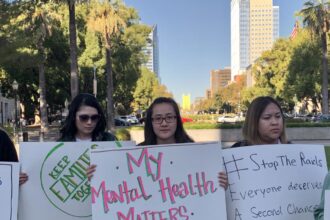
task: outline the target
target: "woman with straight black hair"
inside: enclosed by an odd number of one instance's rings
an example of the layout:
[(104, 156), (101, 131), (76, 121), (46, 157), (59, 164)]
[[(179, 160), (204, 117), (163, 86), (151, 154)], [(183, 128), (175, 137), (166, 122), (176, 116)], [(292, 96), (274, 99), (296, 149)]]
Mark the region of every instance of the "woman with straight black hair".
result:
[[(188, 135), (184, 129), (178, 105), (172, 98), (163, 97), (159, 97), (154, 100), (147, 110), (145, 124), (144, 133), (145, 141), (139, 144), (140, 146), (155, 145), (168, 144), (183, 143), (187, 143), (194, 142), (192, 138)], [(228, 181), (227, 176), (224, 172), (219, 172), (218, 175), (219, 185), (226, 189), (228, 185)]]
[(138, 145), (152, 145), (178, 143), (183, 143), (194, 142), (191, 137), (187, 134), (183, 127), (182, 119), (181, 118), (179, 108), (176, 102), (171, 98), (164, 97), (156, 98), (147, 110), (144, 130), (144, 134), (145, 140)]
[(113, 141), (116, 139), (114, 135), (106, 131), (106, 120), (102, 109), (96, 98), (92, 95), (87, 93), (81, 93), (74, 98), (71, 103), (69, 107), (69, 113), (65, 121), (63, 126), (60, 131), (61, 135), (59, 141)]

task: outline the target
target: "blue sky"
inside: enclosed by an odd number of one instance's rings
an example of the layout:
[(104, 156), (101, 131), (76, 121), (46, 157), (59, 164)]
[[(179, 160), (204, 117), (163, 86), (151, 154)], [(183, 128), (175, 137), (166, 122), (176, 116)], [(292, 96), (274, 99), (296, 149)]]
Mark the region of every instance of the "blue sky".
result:
[[(210, 70), (215, 69), (230, 67), (230, 0), (124, 0), (127, 6), (136, 8), (140, 16), (142, 23), (150, 25), (157, 24), (158, 28), (160, 68), (160, 76), (162, 81), (173, 94), (178, 103), (182, 102), (182, 94), (191, 93), (191, 103), (197, 97), (205, 97), (205, 92), (210, 86)], [(273, 4), (280, 6), (280, 37), (288, 37), (292, 30), (296, 18), (294, 14), (301, 9), (305, 1), (299, 0), (273, 0)]]

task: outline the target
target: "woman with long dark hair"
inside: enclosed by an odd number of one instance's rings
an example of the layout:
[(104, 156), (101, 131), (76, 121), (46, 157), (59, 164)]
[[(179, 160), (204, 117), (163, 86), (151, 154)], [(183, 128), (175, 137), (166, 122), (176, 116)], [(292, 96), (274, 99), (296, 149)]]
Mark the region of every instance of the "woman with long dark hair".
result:
[[(187, 143), (194, 142), (192, 138), (188, 135), (184, 129), (180, 114), (179, 108), (176, 102), (171, 98), (163, 97), (159, 97), (154, 100), (147, 110), (145, 123), (144, 134), (145, 140), (139, 144), (140, 146), (153, 145), (168, 144), (183, 143)], [(227, 175), (223, 172), (219, 172), (218, 175), (219, 184), (226, 189), (228, 185)]]
[(248, 109), (242, 132), (244, 140), (236, 143), (231, 147), (236, 147), (253, 145), (270, 144), (285, 144), (289, 143), (287, 140), (285, 129), (285, 123), (282, 110), (279, 104), (276, 100), (271, 97), (267, 96), (261, 96), (253, 100)]
[(195, 142), (189, 136), (184, 129), (180, 114), (179, 108), (176, 102), (171, 98), (164, 97), (156, 98), (147, 110), (144, 130), (144, 134), (145, 140), (138, 145), (154, 145), (161, 144), (182, 143)]
[(113, 141), (116, 139), (114, 135), (106, 131), (106, 120), (102, 109), (96, 98), (92, 95), (87, 93), (81, 93), (74, 98), (71, 103), (69, 107), (69, 112), (63, 126), (60, 131), (61, 135), (59, 141)]

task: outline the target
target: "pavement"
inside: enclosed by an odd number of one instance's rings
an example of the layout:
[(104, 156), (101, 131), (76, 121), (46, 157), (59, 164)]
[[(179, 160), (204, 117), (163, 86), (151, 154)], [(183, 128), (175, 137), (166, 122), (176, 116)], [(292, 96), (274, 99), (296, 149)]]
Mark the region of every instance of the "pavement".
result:
[(43, 134), (41, 134), (40, 129), (40, 127), (27, 127), (23, 129), (18, 132), (18, 138), (19, 142), (23, 142), (23, 137), (27, 132), (28, 137), (28, 141), (31, 142), (47, 141), (47, 142), (51, 141), (55, 141), (58, 140), (59, 136), (59, 131), (60, 127), (58, 126), (49, 126), (48, 132), (46, 132)]

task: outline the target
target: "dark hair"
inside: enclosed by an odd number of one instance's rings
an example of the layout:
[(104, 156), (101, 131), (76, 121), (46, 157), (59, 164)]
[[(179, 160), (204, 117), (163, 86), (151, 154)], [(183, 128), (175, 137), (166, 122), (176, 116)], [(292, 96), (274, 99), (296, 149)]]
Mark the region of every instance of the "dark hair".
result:
[(282, 116), (283, 128), (282, 132), (279, 138), (281, 142), (281, 143), (285, 144), (288, 143), (286, 136), (285, 129), (285, 123), (283, 115), (283, 112), (279, 104), (276, 100), (269, 96), (262, 96), (255, 99), (254, 99), (248, 108), (248, 109), (245, 121), (243, 127), (243, 135), (249, 145), (262, 144), (261, 140), (260, 135), (258, 130), (259, 122), (261, 116), (267, 106), (272, 103), (276, 105), (280, 110)]
[(95, 141), (98, 136), (105, 132), (106, 126), (106, 120), (102, 109), (96, 98), (91, 94), (86, 93), (83, 93), (79, 94), (74, 98), (69, 106), (69, 112), (63, 126), (60, 131), (61, 135), (60, 140), (64, 141), (65, 140), (75, 140), (75, 136), (77, 131), (76, 123), (75, 122), (76, 118), (76, 114), (80, 107), (83, 106), (89, 106), (94, 108), (97, 109), (98, 113), (100, 116), (100, 118), (95, 128), (92, 133), (92, 141)]
[(153, 129), (152, 122), (152, 115), (154, 106), (158, 104), (166, 103), (172, 105), (174, 109), (176, 115), (177, 125), (175, 133), (175, 139), (176, 143), (183, 143), (194, 142), (185, 131), (183, 127), (183, 125), (180, 114), (179, 108), (176, 102), (171, 98), (163, 97), (159, 97), (154, 100), (147, 110), (144, 131), (144, 135), (145, 139), (144, 142), (140, 143), (140, 145), (157, 145), (157, 137)]

